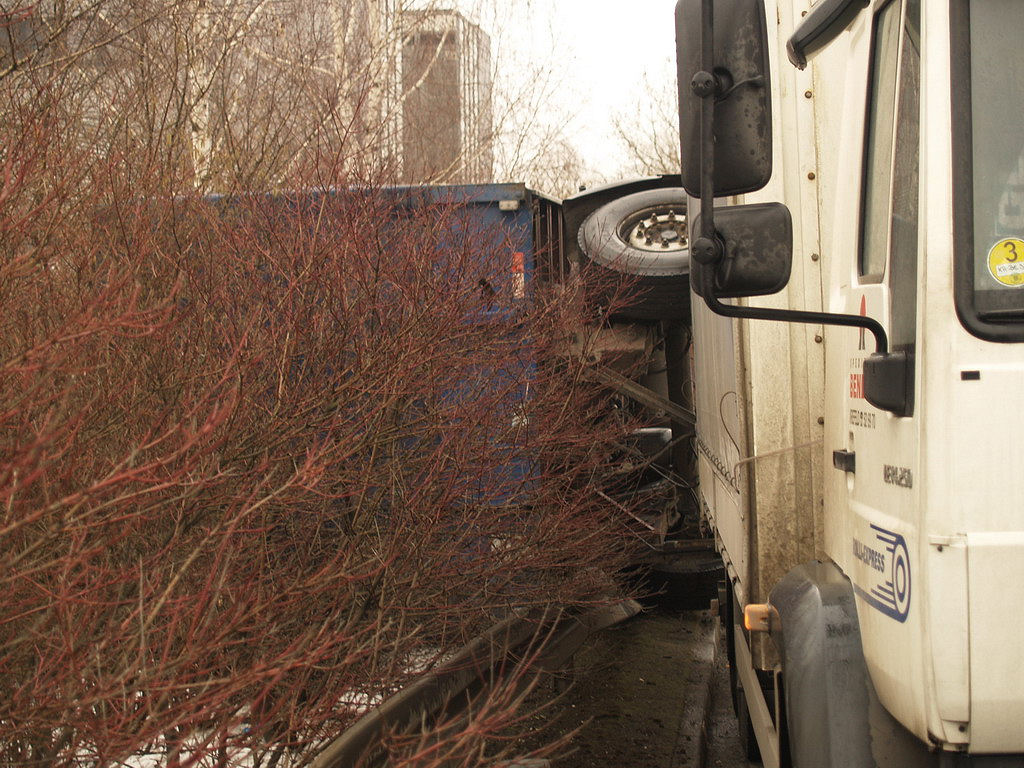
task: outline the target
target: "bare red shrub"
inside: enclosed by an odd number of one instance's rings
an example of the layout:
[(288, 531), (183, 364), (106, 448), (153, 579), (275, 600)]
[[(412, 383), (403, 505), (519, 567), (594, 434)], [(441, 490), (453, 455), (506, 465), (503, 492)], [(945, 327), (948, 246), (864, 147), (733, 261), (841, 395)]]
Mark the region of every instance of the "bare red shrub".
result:
[(327, 195), (123, 199), (68, 218), (76, 227), (46, 249), (10, 259), (0, 273), (4, 322), (0, 480), (3, 592), (0, 741), (11, 762), (108, 764), (149, 748), (165, 749), (184, 765), (244, 748), (260, 753), (287, 745), (294, 761), (346, 726), (355, 713), (338, 702), (357, 693), (373, 699), (396, 689), (416, 665), (442, 655), (512, 609), (551, 603), (569, 605), (607, 599), (620, 548), (621, 520), (592, 492), (612, 437), (622, 428), (604, 419), (603, 394), (580, 380), (576, 364), (561, 354), (570, 319), (584, 308), (569, 291), (521, 305), (481, 291), (477, 276), (502, 249), (481, 253), (479, 232), (457, 234), (459, 209), (438, 205), (412, 210), (382, 192)]
[[(630, 426), (608, 416), (607, 394), (582, 376), (582, 362), (566, 354), (566, 339), (591, 311), (585, 296), (572, 286), (535, 286), (527, 300), (514, 299), (508, 284), (509, 232), (474, 228), (463, 207), (439, 198), (410, 206), (410, 198), (372, 184), (349, 185), (347, 159), (360, 154), (333, 116), (328, 130), (311, 129), (301, 151), (273, 137), (285, 133), (296, 99), (250, 107), (270, 122), (246, 126), (245, 137), (268, 144), (230, 169), (195, 166), (180, 140), (191, 114), (168, 106), (190, 95), (149, 56), (138, 58), (138, 72), (113, 67), (130, 51), (159, 38), (160, 24), (179, 24), (191, 46), (199, 35), (184, 5), (166, 18), (154, 7), (102, 6), (111, 14), (70, 16), (30, 55), (0, 58), (0, 640), (0, 762), (12, 765), (117, 765), (151, 752), (166, 765), (304, 764), (361, 712), (510, 612), (534, 606), (595, 604), (614, 597), (628, 519), (597, 495), (614, 441)], [(238, 190), (284, 177), (301, 194), (242, 192), (214, 200), (189, 186), (200, 170)], [(475, 733), (487, 735), (514, 716), (521, 699), (499, 686), (475, 716)], [(439, 727), (436, 742), (468, 743), (462, 730)], [(100, 114), (96, 101), (106, 97), (117, 109)]]

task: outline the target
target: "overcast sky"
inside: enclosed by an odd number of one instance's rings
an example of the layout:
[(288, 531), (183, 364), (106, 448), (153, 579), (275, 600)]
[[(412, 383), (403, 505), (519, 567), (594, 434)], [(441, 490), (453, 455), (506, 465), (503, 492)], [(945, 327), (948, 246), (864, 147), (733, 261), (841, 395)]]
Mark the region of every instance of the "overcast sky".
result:
[[(522, 61), (550, 62), (557, 75), (556, 91), (575, 117), (569, 123), (568, 135), (592, 170), (611, 179), (624, 160), (610, 132), (611, 116), (617, 111), (630, 111), (642, 94), (644, 74), (655, 81), (674, 78), (674, 0), (497, 0), (498, 16), (480, 9), (484, 0), (462, 0), (476, 8), (468, 11), (493, 37), (499, 61), (511, 62), (504, 66), (523, 71)], [(516, 72), (502, 72), (499, 76), (514, 77)]]
[(606, 0), (554, 0), (549, 7), (556, 27), (566, 33), (567, 75), (579, 90), (581, 116), (573, 132), (578, 144), (588, 161), (607, 173), (613, 173), (616, 163), (622, 163), (609, 132), (609, 118), (614, 110), (632, 110), (643, 95), (643, 78), (645, 74), (652, 80), (674, 77), (674, 0), (629, 0), (617, 2)]

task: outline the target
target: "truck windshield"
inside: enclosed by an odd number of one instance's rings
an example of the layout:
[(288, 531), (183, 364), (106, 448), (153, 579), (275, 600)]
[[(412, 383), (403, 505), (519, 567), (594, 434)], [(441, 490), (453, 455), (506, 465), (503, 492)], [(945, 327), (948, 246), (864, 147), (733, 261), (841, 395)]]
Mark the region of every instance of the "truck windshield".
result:
[[(970, 47), (969, 104), (969, 128), (970, 142), (972, 242), (968, 245), (963, 238), (959, 250), (958, 308), (968, 327), (978, 335), (1004, 341), (1024, 340), (1024, 118), (1024, 48), (1020, 44), (1020, 32), (1024, 27), (1024, 4), (1016, 0), (969, 0), (960, 40), (967, 36)], [(967, 106), (954, 100), (954, 111)], [(954, 63), (960, 54), (954, 45)], [(974, 317), (964, 318), (965, 310)]]

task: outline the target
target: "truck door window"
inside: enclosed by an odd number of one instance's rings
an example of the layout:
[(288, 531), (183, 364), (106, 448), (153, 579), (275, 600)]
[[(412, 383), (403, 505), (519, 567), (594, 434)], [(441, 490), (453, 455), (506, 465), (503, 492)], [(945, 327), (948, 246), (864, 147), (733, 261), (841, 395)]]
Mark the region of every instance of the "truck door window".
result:
[(1016, 0), (954, 0), (951, 10), (952, 48), (952, 96), (954, 127), (954, 228), (956, 247), (956, 305), (961, 321), (970, 331), (983, 338), (1001, 341), (1024, 341), (1024, 122), (1021, 118), (1021, 106), (1024, 102), (1024, 52), (1018, 39), (1024, 26), (1024, 4)]
[(865, 141), (865, 153), (859, 266), (860, 275), (870, 281), (879, 281), (884, 271), (889, 230), (889, 217), (892, 171), (893, 134), (899, 35), (900, 6), (898, 2), (889, 2), (875, 17), (873, 36), (868, 114)]
[(866, 130), (859, 268), (862, 282), (877, 282), (883, 279), (888, 264), (892, 325), (890, 332), (894, 349), (913, 347), (916, 334), (917, 262), (919, 170), (920, 0), (907, 0), (903, 7), (895, 0), (883, 6), (874, 19), (870, 84)]
[(902, 37), (896, 127), (895, 156), (893, 165), (892, 212), (890, 242), (890, 284), (892, 325), (890, 335), (895, 350), (913, 348), (916, 336), (918, 238), (920, 99), (920, 0), (907, 0)]

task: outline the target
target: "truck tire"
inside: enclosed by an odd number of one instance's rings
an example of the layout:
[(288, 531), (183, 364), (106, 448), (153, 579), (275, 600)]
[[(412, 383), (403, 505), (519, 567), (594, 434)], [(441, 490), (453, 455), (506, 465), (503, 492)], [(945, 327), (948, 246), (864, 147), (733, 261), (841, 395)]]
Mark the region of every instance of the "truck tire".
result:
[(736, 667), (735, 638), (736, 629), (735, 620), (735, 598), (731, 580), (726, 574), (727, 578), (718, 584), (719, 620), (725, 634), (726, 658), (729, 676), (729, 687), (732, 707), (734, 715), (738, 717), (738, 695), (739, 681)]
[(738, 736), (742, 752), (747, 761), (756, 763), (761, 762), (761, 756), (747, 704), (745, 693), (741, 685), (737, 685), (735, 696)]
[(627, 306), (615, 309), (613, 314), (626, 319), (643, 321), (676, 320), (690, 321), (689, 253), (686, 212), (686, 192), (681, 188), (669, 187), (638, 192), (607, 203), (596, 210), (585, 219), (578, 232), (579, 245), (586, 266), (599, 281), (608, 283), (608, 295), (623, 283), (622, 276), (629, 276)]

